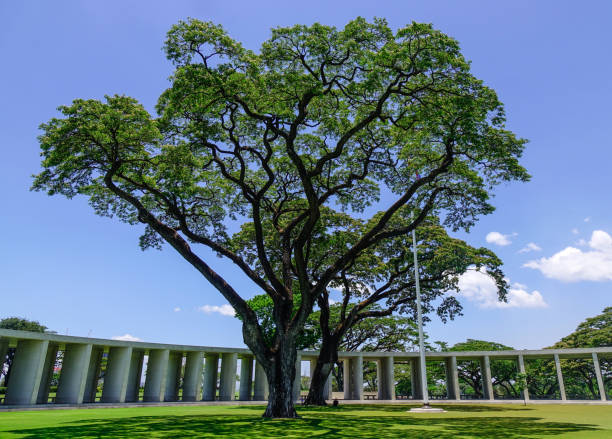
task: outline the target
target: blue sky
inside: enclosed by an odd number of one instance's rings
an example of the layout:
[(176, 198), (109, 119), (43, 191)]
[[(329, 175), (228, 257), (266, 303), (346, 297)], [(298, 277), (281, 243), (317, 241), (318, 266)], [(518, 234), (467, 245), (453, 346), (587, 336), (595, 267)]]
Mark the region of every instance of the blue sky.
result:
[[(142, 252), (137, 245), (140, 228), (95, 216), (84, 199), (68, 200), (30, 192), (31, 175), (39, 170), (37, 126), (56, 115), (56, 107), (78, 98), (98, 98), (115, 93), (133, 96), (152, 109), (172, 70), (161, 49), (167, 30), (180, 19), (192, 17), (221, 23), (233, 37), (255, 50), (275, 26), (319, 22), (341, 27), (356, 15), (385, 17), (394, 28), (413, 21), (429, 22), (458, 40), (476, 75), (496, 90), (506, 106), (509, 129), (530, 140), (523, 163), (533, 176), (531, 182), (500, 187), (495, 198), (496, 212), (484, 218), (467, 234), (458, 235), (474, 245), (488, 245), (506, 262), (504, 268), (513, 285), (510, 305), (501, 307), (491, 301), (491, 287), (476, 275), (463, 280), (465, 316), (445, 325), (435, 318), (427, 329), (432, 339), (454, 343), (470, 338), (488, 339), (519, 348), (537, 348), (550, 345), (573, 330), (579, 322), (612, 304), (612, 264), (611, 141), (612, 61), (610, 57), (612, 3), (605, 1), (576, 2), (564, 1), (387, 1), (283, 2), (265, 1), (82, 2), (6, 1), (0, 2), (0, 95), (2, 104), (0, 122), (0, 231), (0, 317), (16, 315), (38, 320), (60, 333), (98, 337), (131, 336), (150, 341), (208, 345), (243, 346), (239, 322), (223, 313), (225, 301), (210, 285), (171, 250)], [(210, 254), (211, 265), (230, 278), (248, 297), (256, 292), (233, 268)]]

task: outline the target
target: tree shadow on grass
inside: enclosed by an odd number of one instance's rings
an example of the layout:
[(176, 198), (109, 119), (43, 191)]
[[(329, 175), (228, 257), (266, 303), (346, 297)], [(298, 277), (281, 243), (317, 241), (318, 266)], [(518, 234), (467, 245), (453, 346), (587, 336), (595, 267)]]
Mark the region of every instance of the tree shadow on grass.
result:
[(99, 419), (79, 421), (50, 427), (15, 430), (9, 433), (20, 434), (29, 439), (48, 438), (52, 439), (85, 438), (147, 438), (152, 437), (197, 438), (217, 437), (230, 438), (302, 438), (306, 437), (327, 438), (344, 438), (373, 437), (384, 439), (401, 437), (440, 438), (444, 439), (478, 437), (510, 439), (543, 436), (554, 436), (565, 434), (600, 430), (597, 426), (565, 422), (543, 422), (537, 417), (488, 416), (476, 417), (450, 417), (446, 414), (438, 417), (402, 416), (393, 415), (359, 416), (336, 412), (318, 412), (304, 411), (300, 420), (266, 420), (257, 415), (197, 415), (175, 416), (139, 416), (117, 419)]

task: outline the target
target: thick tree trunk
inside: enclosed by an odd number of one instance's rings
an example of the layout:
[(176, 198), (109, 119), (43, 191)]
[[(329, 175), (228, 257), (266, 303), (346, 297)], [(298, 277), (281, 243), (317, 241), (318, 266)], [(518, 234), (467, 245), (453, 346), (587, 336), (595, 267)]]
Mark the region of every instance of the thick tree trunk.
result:
[(295, 409), (294, 402), (293, 388), (296, 372), (296, 364), (297, 352), (295, 346), (294, 340), (286, 340), (280, 344), (280, 347), (274, 356), (264, 366), (268, 381), (269, 387), (269, 393), (268, 404), (263, 416), (269, 418), (295, 418), (299, 417)]
[(305, 401), (305, 405), (312, 405), (323, 406), (327, 405), (325, 397), (325, 389), (327, 380), (333, 366), (333, 362), (328, 362), (324, 363), (318, 360), (315, 369), (312, 374), (312, 378), (309, 390), (309, 392)]
[(325, 392), (325, 386), (329, 375), (337, 359), (337, 347), (334, 343), (333, 347), (328, 345), (330, 344), (323, 343), (314, 371), (311, 372), (311, 382), (308, 395), (305, 401), (305, 405), (309, 405), (326, 406), (327, 404), (324, 396)]

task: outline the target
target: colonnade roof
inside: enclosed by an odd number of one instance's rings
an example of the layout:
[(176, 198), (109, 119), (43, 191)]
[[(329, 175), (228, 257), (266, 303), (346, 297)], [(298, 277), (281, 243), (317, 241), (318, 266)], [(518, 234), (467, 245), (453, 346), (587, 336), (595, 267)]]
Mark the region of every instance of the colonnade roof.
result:
[[(58, 344), (62, 349), (67, 344), (89, 344), (106, 347), (130, 347), (141, 350), (164, 349), (179, 352), (188, 352), (197, 351), (220, 354), (227, 353), (235, 353), (239, 355), (252, 355), (251, 350), (244, 348), (217, 347), (156, 343), (93, 338), (64, 335), (52, 333), (42, 333), (4, 329), (0, 329), (0, 340), (8, 340), (10, 346), (15, 346), (19, 340), (47, 340), (51, 343)], [(556, 354), (561, 358), (585, 358), (591, 356), (593, 352), (604, 357), (612, 357), (612, 346), (608, 347), (565, 349), (519, 350), (495, 351), (462, 351), (426, 352), (426, 359), (443, 361), (447, 358), (455, 357), (459, 360), (472, 360), (488, 356), (494, 359), (515, 359), (520, 355), (531, 358), (550, 358)], [(418, 352), (339, 352), (338, 357), (342, 359), (362, 356), (365, 360), (374, 360), (386, 357), (393, 357), (395, 361), (408, 361), (418, 358)], [(306, 350), (299, 352), (303, 360), (314, 359), (319, 355), (317, 351)]]

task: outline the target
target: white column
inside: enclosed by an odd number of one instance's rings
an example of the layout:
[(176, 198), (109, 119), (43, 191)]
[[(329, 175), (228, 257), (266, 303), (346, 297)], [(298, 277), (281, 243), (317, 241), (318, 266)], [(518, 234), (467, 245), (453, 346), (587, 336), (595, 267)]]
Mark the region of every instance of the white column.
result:
[(269, 387), (266, 375), (264, 369), (257, 360), (255, 363), (255, 373), (254, 390), (253, 401), (264, 401), (268, 399)]
[(239, 400), (243, 401), (247, 401), (251, 400), (252, 387), (253, 371), (253, 357), (246, 355), (241, 357), (240, 378), (239, 396)]
[(102, 403), (124, 403), (127, 389), (128, 376), (132, 351), (132, 347), (111, 347), (109, 350), (108, 359), (104, 381), (101, 400)]
[(481, 366), (481, 374), (484, 399), (490, 400), (494, 400), (494, 394), (493, 390), (489, 356), (486, 355), (482, 357), (480, 362)]
[(50, 386), (54, 371), (59, 345), (50, 343), (48, 346), (41, 378), (37, 399), (37, 404), (47, 404), (49, 398)]
[(377, 361), (378, 381), (378, 400), (395, 400), (394, 364), (394, 360), (393, 357), (383, 357)]
[[(524, 359), (522, 355), (518, 355), (518, 363), (519, 373), (523, 374), (527, 373), (525, 371)], [(526, 386), (522, 393), (525, 401), (529, 401), (529, 392), (527, 387)]]
[(181, 373), (182, 365), (182, 359), (183, 355), (182, 352), (170, 352), (169, 356), (167, 372), (166, 386), (164, 398), (166, 402), (178, 401), (178, 397)]
[(446, 378), (447, 394), (448, 399), (460, 400), (460, 391), (458, 377), (457, 360), (455, 356), (453, 356), (445, 359)]
[(323, 396), (326, 400), (332, 399), (332, 369), (334, 366), (332, 363), (329, 374), (328, 374), (324, 389)]
[(84, 403), (94, 403), (96, 398), (98, 384), (100, 376), (101, 362), (103, 352), (103, 348), (99, 347), (93, 347), (88, 367), (88, 371), (83, 400)]
[(138, 402), (140, 398), (140, 388), (144, 356), (144, 350), (133, 350), (130, 362), (130, 366), (128, 376), (128, 382), (125, 401), (128, 402)]
[(195, 351), (186, 353), (186, 359), (183, 386), (182, 401), (197, 401), (201, 398), (202, 384), (203, 360), (204, 352)]
[(411, 360), (411, 389), (412, 399), (418, 400), (423, 398), (422, 390), (421, 375), (419, 359), (415, 358)]
[(294, 401), (299, 401), (301, 394), (301, 355), (298, 353), (296, 357), (295, 368), (295, 374), (293, 386), (293, 393)]
[(5, 400), (5, 405), (23, 405), (36, 404), (49, 341), (29, 340), (19, 340), (11, 369), (11, 374)]
[(345, 400), (351, 400), (350, 373), (350, 363), (349, 358), (342, 359), (343, 369), (343, 390), (344, 396), (343, 396)]
[(597, 382), (598, 387), (600, 395), (600, 399), (603, 401), (606, 401), (606, 391), (602, 377), (600, 366), (598, 358), (597, 353), (593, 352), (592, 355)]
[(84, 396), (87, 379), (89, 362), (91, 358), (92, 348), (92, 344), (67, 344), (65, 349), (55, 402), (59, 404), (79, 404), (83, 403)]
[(146, 402), (160, 402), (164, 401), (169, 355), (169, 351), (165, 349), (153, 349), (149, 351), (147, 364), (146, 375), (143, 399)]
[(226, 401), (235, 400), (236, 377), (237, 361), (237, 353), (225, 353), (221, 355), (221, 369), (219, 391), (219, 399), (222, 401)]
[(202, 401), (214, 401), (216, 398), (218, 368), (219, 354), (205, 354), (204, 379), (203, 388), (203, 392)]
[[(345, 383), (348, 379), (349, 383), (348, 389), (349, 391), (349, 399), (356, 400), (363, 400), (363, 360), (362, 355), (359, 355), (355, 357), (350, 357), (348, 364), (349, 374), (347, 378), (345, 375)], [(346, 396), (346, 389), (345, 394)]]
[(558, 354), (554, 354), (554, 358), (556, 370), (558, 381), (561, 399), (562, 401), (566, 401), (566, 394), (562, 372), (560, 364), (560, 360)]

